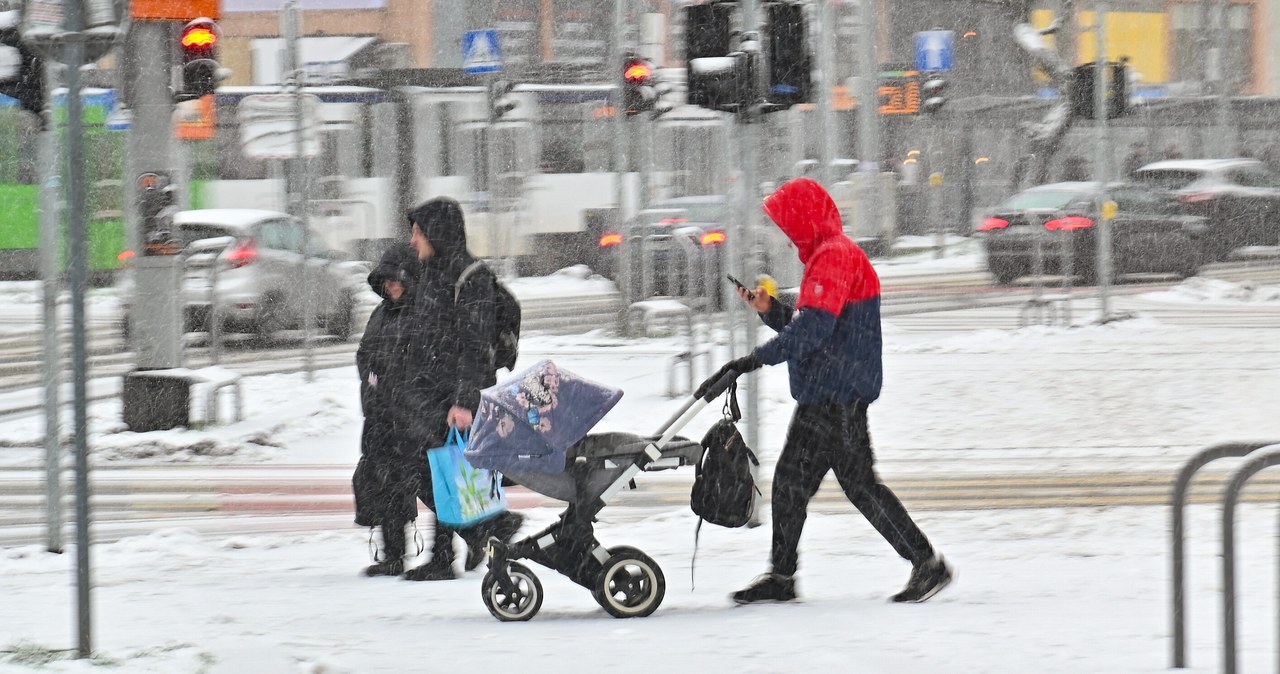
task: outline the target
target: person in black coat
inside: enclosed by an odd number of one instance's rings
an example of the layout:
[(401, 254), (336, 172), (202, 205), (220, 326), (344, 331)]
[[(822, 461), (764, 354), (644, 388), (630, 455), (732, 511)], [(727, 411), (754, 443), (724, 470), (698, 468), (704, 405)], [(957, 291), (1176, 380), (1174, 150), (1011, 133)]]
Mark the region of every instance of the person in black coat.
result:
[(420, 477), (418, 448), (404, 432), (397, 432), (390, 373), (407, 348), (410, 311), (421, 265), (413, 248), (405, 243), (388, 249), (368, 278), (369, 286), (384, 299), (371, 315), (356, 354), (364, 421), (361, 439), (361, 456), (353, 476), (357, 526), (382, 527), (382, 549), (365, 572), (368, 576), (400, 575), (403, 571), (406, 542), (405, 526), (417, 517), (416, 494)]
[[(443, 445), (449, 428), (469, 429), (480, 400), (480, 390), (496, 384), (492, 349), (496, 311), (494, 294), (495, 278), (487, 266), (479, 265), (460, 283), (463, 273), (477, 261), (467, 249), (464, 217), (459, 203), (443, 196), (425, 202), (409, 213), (411, 242), (423, 267), (414, 292), (407, 348), (396, 371), (395, 394), (398, 425), (403, 426), (423, 457), (418, 495), (423, 504), (434, 510), (434, 493), (425, 450)], [(444, 580), (453, 578), (453, 530), (436, 522), (430, 561), (404, 574), (408, 580)], [(483, 542), (491, 535), (507, 540), (521, 525), (522, 517), (509, 513), (463, 532), (471, 550), (465, 568), (475, 568), (482, 560)]]

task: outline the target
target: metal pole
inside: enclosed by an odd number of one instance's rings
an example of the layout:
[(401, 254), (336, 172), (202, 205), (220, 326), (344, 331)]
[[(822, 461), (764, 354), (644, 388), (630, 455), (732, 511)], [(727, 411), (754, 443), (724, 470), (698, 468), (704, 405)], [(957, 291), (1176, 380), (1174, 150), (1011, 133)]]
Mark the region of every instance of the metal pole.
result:
[(929, 205), (931, 218), (934, 224), (935, 238), (935, 259), (942, 259), (945, 255), (945, 238), (943, 210), (941, 202), (942, 190), (944, 179), (943, 162), (937, 149), (937, 139), (941, 132), (941, 125), (939, 121), (940, 112), (935, 111), (929, 117), (931, 127), (927, 143), (927, 163), (930, 172), (929, 179)]
[[(1098, 0), (1095, 4), (1096, 57), (1095, 62), (1095, 168), (1094, 172), (1099, 184), (1097, 212), (1102, 215), (1108, 196), (1108, 183), (1111, 173), (1109, 157), (1110, 143), (1107, 116), (1107, 61), (1105, 19), (1109, 10), (1109, 4), (1104, 0)], [(1101, 317), (1103, 323), (1110, 319), (1111, 251), (1111, 224), (1108, 218), (1102, 216), (1097, 224), (1096, 271)]]
[[(485, 210), (488, 221), (489, 247), (488, 254), (489, 258), (499, 258), (498, 242), (500, 235), (496, 204), (497, 184), (496, 156), (495, 147), (498, 135), (496, 129), (498, 121), (494, 107), (496, 100), (490, 100), (486, 117), (487, 123), (482, 132), (484, 142), (481, 158), (485, 189)], [(496, 75), (491, 74), (485, 77), (485, 85), (491, 99), (497, 79)]]
[[(758, 114), (753, 100), (747, 110), (739, 113), (740, 129), (740, 158), (742, 183), (740, 220), (743, 224), (742, 246), (739, 250), (747, 283), (753, 283), (762, 270), (758, 242), (760, 203), (756, 161), (756, 155), (759, 143)], [(749, 446), (758, 446), (760, 370), (747, 376), (746, 440)], [(756, 0), (743, 0), (741, 4), (743, 33), (752, 33), (758, 29)], [(745, 323), (743, 353), (750, 353), (757, 345), (758, 320), (749, 316)], [(754, 73), (758, 80), (763, 77), (765, 70), (761, 59)], [(762, 82), (757, 80), (753, 92), (763, 91)], [(758, 38), (753, 48), (761, 57)], [(742, 303), (736, 303), (741, 312)]]
[(286, 44), (285, 58), (287, 73), (286, 82), (292, 83), (296, 118), (295, 135), (295, 156), (288, 162), (290, 199), (293, 214), (298, 220), (303, 230), (303, 248), (301, 256), (301, 267), (303, 288), (304, 370), (307, 383), (314, 381), (314, 366), (313, 341), (315, 325), (314, 307), (315, 285), (309, 278), (312, 273), (310, 256), (311, 252), (307, 196), (307, 178), (304, 131), (306, 124), (302, 90), (303, 82), (299, 60), (298, 42), (302, 34), (302, 11), (297, 0), (288, 0), (281, 15), (282, 31)]
[[(87, 228), (85, 213), (84, 158), (80, 69), (85, 59), (85, 43), (74, 40), (64, 47), (66, 70), (68, 121), (66, 135), (68, 232), (70, 247), (70, 279), (72, 322), (72, 354), (74, 439), (76, 476), (77, 592), (78, 658), (88, 658), (92, 653), (91, 596), (89, 545), (89, 502), (87, 428), (87, 366), (85, 298), (88, 281)], [(82, 6), (77, 2), (66, 3), (66, 29), (73, 34), (83, 31)]]
[(219, 254), (215, 252), (212, 264), (210, 287), (209, 339), (210, 359), (212, 365), (219, 365), (221, 352), (221, 316), (218, 308), (219, 304), (218, 288), (221, 262), (219, 258)]
[(631, 263), (633, 252), (638, 242), (633, 241), (624, 210), (627, 157), (627, 149), (622, 108), (622, 100), (624, 84), (621, 69), (623, 58), (623, 42), (625, 38), (625, 13), (624, 0), (614, 0), (614, 31), (610, 62), (615, 73), (613, 80), (618, 88), (613, 103), (614, 115), (612, 121), (615, 181), (614, 186), (616, 211), (614, 218), (615, 230), (622, 235), (623, 241), (619, 247), (618, 272), (618, 281), (620, 297), (620, 309), (618, 319), (619, 334), (630, 337), (630, 328), (627, 318), (633, 297), (632, 288), (636, 271)]
[(1216, 104), (1218, 114), (1219, 134), (1221, 146), (1221, 157), (1228, 158), (1236, 156), (1236, 139), (1232, 122), (1232, 114), (1230, 97), (1232, 93), (1233, 71), (1227, 60), (1227, 48), (1230, 38), (1229, 14), (1231, 4), (1229, 0), (1218, 0), (1218, 23), (1216, 33), (1216, 44), (1218, 75)]
[(62, 238), (58, 204), (59, 171), (56, 130), (51, 93), (57, 72), (50, 62), (45, 63), (46, 103), (41, 115), (42, 128), (39, 139), (40, 203), (40, 267), (42, 282), (42, 340), (43, 346), (42, 375), (44, 391), (47, 551), (55, 553), (63, 552), (63, 527), (59, 390), (62, 368), (59, 353), (59, 324), (57, 312), (57, 301), (61, 288), (58, 260), (59, 243)]
[(860, 214), (866, 224), (864, 231), (880, 232), (881, 214), (876, 191), (878, 186), (879, 162), (881, 158), (878, 100), (879, 59), (877, 49), (877, 39), (876, 0), (861, 1), (860, 22), (861, 33), (858, 42), (860, 57), (857, 96), (858, 131), (860, 170), (866, 173), (859, 201), (862, 206)]
[(818, 178), (828, 188), (839, 179), (833, 167), (837, 142), (835, 136), (835, 122), (833, 117), (832, 90), (834, 83), (834, 61), (832, 48), (831, 33), (836, 24), (834, 16), (834, 0), (817, 0), (818, 21), (816, 22), (818, 73), (816, 85), (817, 91), (817, 111), (818, 135), (821, 139), (819, 146), (819, 158), (820, 164)]

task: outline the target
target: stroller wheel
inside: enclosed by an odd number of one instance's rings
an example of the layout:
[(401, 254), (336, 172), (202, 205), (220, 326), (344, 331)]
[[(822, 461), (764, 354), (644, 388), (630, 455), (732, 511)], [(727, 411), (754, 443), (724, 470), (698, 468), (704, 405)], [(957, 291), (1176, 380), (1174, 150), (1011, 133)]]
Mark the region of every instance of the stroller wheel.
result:
[(482, 599), (492, 615), (501, 621), (527, 621), (536, 615), (540, 608), (543, 600), (543, 591), (540, 582), (534, 573), (522, 564), (511, 562), (508, 567), (508, 573), (515, 590), (509, 593), (503, 589), (492, 571), (486, 572), (482, 582)]
[(645, 617), (653, 613), (659, 606), (665, 594), (665, 579), (659, 566), (654, 560), (636, 548), (625, 546), (609, 548), (610, 557), (605, 563), (592, 592), (594, 598), (608, 613), (617, 618)]

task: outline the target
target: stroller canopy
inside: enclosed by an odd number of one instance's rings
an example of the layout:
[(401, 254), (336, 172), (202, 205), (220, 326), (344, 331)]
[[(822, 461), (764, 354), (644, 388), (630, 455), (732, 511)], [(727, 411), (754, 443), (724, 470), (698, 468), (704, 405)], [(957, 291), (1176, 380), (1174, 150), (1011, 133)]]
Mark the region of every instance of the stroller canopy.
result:
[(566, 450), (584, 437), (622, 397), (623, 391), (583, 379), (557, 366), (549, 360), (544, 360), (493, 387), (483, 390), (466, 457), (473, 466), (498, 471), (524, 471), (559, 473), (565, 470)]

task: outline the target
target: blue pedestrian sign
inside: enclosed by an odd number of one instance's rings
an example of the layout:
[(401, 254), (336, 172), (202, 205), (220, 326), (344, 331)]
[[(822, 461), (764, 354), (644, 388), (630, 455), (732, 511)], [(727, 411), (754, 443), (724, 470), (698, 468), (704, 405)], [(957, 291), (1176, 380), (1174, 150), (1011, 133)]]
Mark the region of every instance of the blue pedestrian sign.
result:
[(915, 33), (915, 49), (917, 69), (923, 71), (948, 71), (954, 68), (955, 35), (954, 31), (944, 30), (935, 30)]
[(502, 68), (502, 58), (498, 31), (494, 29), (467, 31), (462, 42), (463, 52), (462, 58), (464, 72), (469, 75), (500, 72)]

